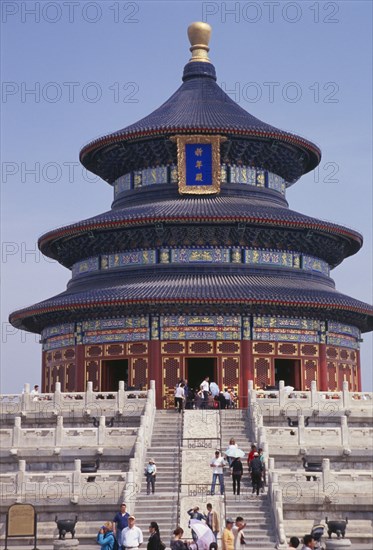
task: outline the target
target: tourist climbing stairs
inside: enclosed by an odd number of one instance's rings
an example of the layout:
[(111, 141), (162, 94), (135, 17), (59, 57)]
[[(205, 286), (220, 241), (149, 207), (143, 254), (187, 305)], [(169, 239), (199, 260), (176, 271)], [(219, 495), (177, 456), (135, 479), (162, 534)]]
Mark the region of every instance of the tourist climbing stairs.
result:
[(177, 414), (174, 410), (156, 410), (151, 444), (147, 451), (146, 460), (146, 465), (150, 458), (154, 459), (157, 469), (155, 488), (155, 494), (147, 495), (147, 482), (144, 474), (140, 492), (137, 496), (134, 511), (137, 525), (143, 530), (144, 540), (147, 542), (149, 522), (154, 520), (158, 523), (162, 540), (169, 546), (171, 533), (177, 526), (179, 484), (180, 476), (180, 447), (182, 428), (182, 415)]
[[(231, 517), (234, 519), (238, 516), (242, 516), (247, 525), (244, 531), (245, 535), (246, 547), (267, 550), (273, 549), (276, 543), (275, 533), (270, 504), (266, 492), (262, 493), (258, 496), (252, 494), (252, 487), (248, 476), (247, 459), (247, 454), (242, 460), (244, 471), (241, 483), (241, 490), (240, 495), (233, 495), (232, 481), (227, 471), (225, 480), (226, 490), (226, 495), (225, 499), (226, 507), (226, 517)], [(222, 450), (224, 451), (228, 446), (230, 438), (234, 438), (239, 447), (247, 453), (250, 448), (251, 442), (248, 437), (250, 431), (248, 423), (247, 412), (245, 409), (232, 409), (221, 411), (221, 432)]]

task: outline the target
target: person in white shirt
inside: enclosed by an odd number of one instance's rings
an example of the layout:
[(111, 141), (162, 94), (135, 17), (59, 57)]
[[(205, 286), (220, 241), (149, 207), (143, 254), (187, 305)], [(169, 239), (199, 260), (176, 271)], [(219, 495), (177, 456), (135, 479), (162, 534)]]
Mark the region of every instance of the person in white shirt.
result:
[(243, 529), (245, 528), (246, 524), (241, 516), (238, 516), (233, 526), (232, 530), (234, 537), (234, 550), (240, 550), (242, 546), (246, 544), (245, 538), (244, 536)]
[(215, 488), (217, 479), (219, 479), (220, 489), (220, 494), (224, 496), (224, 478), (223, 469), (226, 464), (224, 458), (220, 455), (220, 451), (216, 450), (215, 455), (211, 462), (209, 466), (213, 468), (213, 475), (211, 487), (211, 495), (215, 495)]
[(184, 385), (184, 383), (181, 383), (180, 385), (176, 387), (175, 393), (174, 395), (175, 399), (175, 403), (178, 408), (178, 412), (181, 413), (183, 407), (183, 403), (185, 398)]
[(30, 393), (32, 397), (33, 395), (33, 401), (38, 401), (39, 397), (39, 387), (38, 385), (34, 385), (34, 387), (32, 391)]
[(203, 409), (204, 408), (207, 408), (208, 399), (209, 391), (209, 378), (207, 375), (200, 385), (200, 389), (203, 393), (204, 400), (202, 404)]
[(143, 543), (143, 534), (140, 528), (135, 525), (135, 517), (131, 515), (128, 519), (128, 526), (122, 530), (122, 545), (125, 550), (129, 550), (137, 548)]

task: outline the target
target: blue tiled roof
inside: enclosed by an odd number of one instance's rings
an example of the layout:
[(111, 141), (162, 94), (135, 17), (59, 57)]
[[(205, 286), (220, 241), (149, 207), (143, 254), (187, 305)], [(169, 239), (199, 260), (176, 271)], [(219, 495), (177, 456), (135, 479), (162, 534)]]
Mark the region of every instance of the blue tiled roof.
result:
[(242, 197), (228, 196), (206, 197), (191, 198), (181, 197), (176, 200), (164, 201), (160, 200), (150, 204), (137, 204), (127, 208), (115, 209), (79, 222), (47, 233), (40, 238), (39, 243), (40, 248), (44, 254), (49, 255), (51, 244), (57, 240), (81, 234), (89, 230), (102, 229), (113, 229), (133, 223), (140, 224), (166, 222), (181, 223), (206, 220), (215, 218), (223, 222), (247, 221), (249, 223), (255, 223), (256, 218), (260, 224), (297, 224), (326, 234), (339, 235), (351, 242), (351, 254), (355, 252), (361, 247), (362, 237), (359, 233), (330, 222), (325, 222), (274, 204), (270, 206), (264, 204), (259, 200), (246, 200)]
[[(106, 158), (110, 158), (111, 162), (114, 143), (120, 143), (122, 147), (132, 141), (159, 136), (168, 136), (172, 134), (193, 132), (200, 133), (217, 133), (244, 138), (272, 139), (278, 146), (291, 144), (304, 158), (302, 174), (316, 167), (321, 157), (320, 149), (311, 142), (297, 135), (277, 128), (260, 120), (249, 113), (229, 97), (217, 84), (213, 66), (206, 63), (193, 62), (187, 64), (184, 70), (184, 82), (176, 92), (162, 105), (150, 114), (137, 122), (117, 131), (97, 139), (90, 143), (82, 149), (80, 157), (83, 164), (90, 170), (100, 175), (105, 179), (112, 182), (112, 172), (106, 164)], [(124, 152), (116, 151), (116, 159), (118, 163)], [(257, 161), (259, 167), (264, 163), (265, 159), (258, 156)], [(149, 158), (150, 165), (158, 159)], [(286, 154), (286, 146), (282, 153)]]
[(271, 312), (281, 311), (285, 303), (296, 311), (314, 308), (330, 308), (333, 320), (343, 318), (343, 310), (352, 311), (361, 316), (360, 327), (366, 331), (373, 320), (373, 307), (338, 292), (321, 278), (277, 273), (248, 273), (241, 274), (213, 273), (156, 273), (142, 269), (125, 278), (117, 277), (95, 281), (95, 288), (79, 291), (68, 290), (52, 298), (25, 309), (14, 312), (11, 317), (12, 325), (21, 327), (40, 324), (42, 316), (48, 314), (50, 310), (62, 312), (74, 308), (78, 319), (81, 311), (107, 309), (113, 312), (119, 307), (122, 316), (133, 303), (142, 303), (145, 311), (150, 304), (159, 308), (165, 301), (178, 302), (213, 302), (215, 308), (222, 302), (238, 302), (244, 311), (261, 303), (268, 303)]

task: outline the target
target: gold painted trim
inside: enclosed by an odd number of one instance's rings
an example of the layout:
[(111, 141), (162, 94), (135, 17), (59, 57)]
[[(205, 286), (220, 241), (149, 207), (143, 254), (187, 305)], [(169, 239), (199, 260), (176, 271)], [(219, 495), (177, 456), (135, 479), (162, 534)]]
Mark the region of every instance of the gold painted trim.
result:
[[(170, 138), (172, 141), (176, 141), (177, 147), (178, 169), (178, 186), (180, 194), (195, 194), (199, 195), (208, 194), (216, 194), (220, 193), (221, 177), (220, 154), (220, 144), (226, 140), (226, 137), (217, 135), (202, 135), (177, 135)], [(186, 159), (185, 148), (186, 144), (212, 144), (212, 185), (201, 185), (195, 186), (187, 185), (186, 178)]]

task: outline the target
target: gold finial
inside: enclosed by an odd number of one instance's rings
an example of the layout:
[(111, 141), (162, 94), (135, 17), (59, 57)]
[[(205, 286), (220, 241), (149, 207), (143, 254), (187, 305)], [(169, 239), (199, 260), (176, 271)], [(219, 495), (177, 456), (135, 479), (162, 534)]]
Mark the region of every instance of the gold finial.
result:
[(208, 45), (211, 35), (212, 30), (210, 25), (206, 23), (202, 22), (193, 22), (188, 28), (188, 37), (191, 44), (190, 50), (192, 53), (192, 57), (189, 61), (193, 62), (195, 61), (202, 62), (206, 62), (210, 63), (208, 55), (209, 49)]

